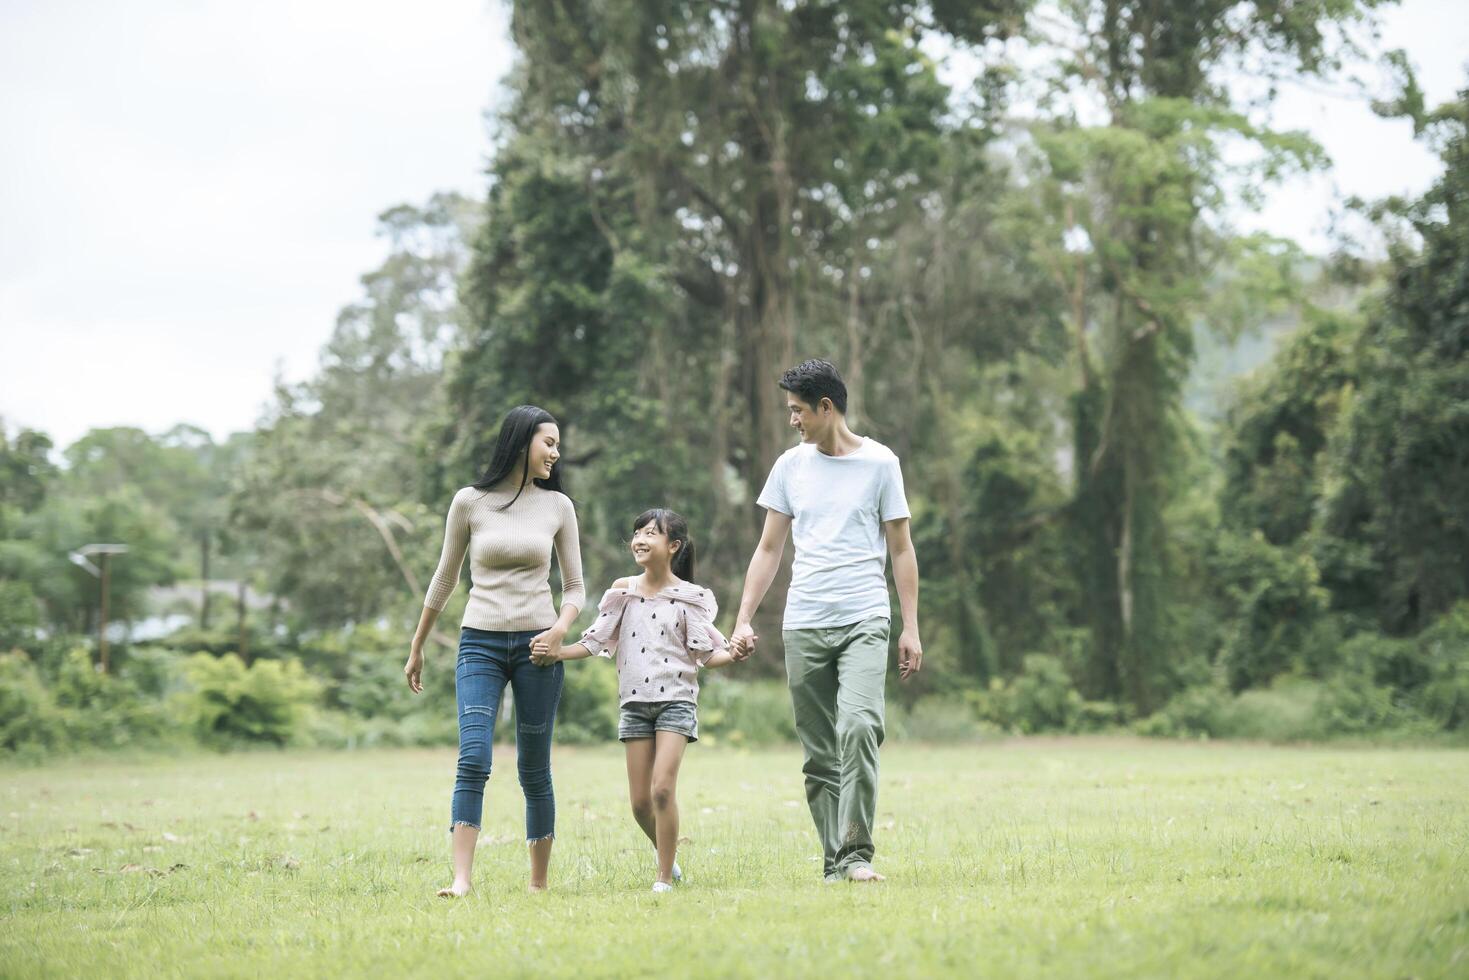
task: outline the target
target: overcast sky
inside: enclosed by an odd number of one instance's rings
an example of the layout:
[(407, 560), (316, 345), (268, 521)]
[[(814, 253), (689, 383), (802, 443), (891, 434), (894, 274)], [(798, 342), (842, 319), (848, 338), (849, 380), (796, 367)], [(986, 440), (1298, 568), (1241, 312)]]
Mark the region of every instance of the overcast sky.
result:
[[(385, 245), (374, 236), (376, 214), (397, 202), (420, 202), (439, 189), (481, 194), (490, 139), (483, 118), (513, 55), (499, 0), (423, 0), (411, 5), (381, 0), (134, 0), (0, 0), (0, 416), (8, 427), (39, 427), (64, 446), (94, 426), (137, 425), (156, 433), (184, 420), (221, 436), (255, 424), (277, 372), (294, 381), (310, 375), (340, 307), (358, 297), (357, 277), (381, 261)], [(1433, 156), (1412, 142), (1407, 124), (1383, 122), (1349, 100), (1296, 89), (1287, 93), (1275, 117), (1280, 126), (1309, 129), (1336, 162), (1332, 174), (1282, 187), (1261, 217), (1247, 221), (1321, 249), (1331, 204), (1341, 195), (1421, 192), (1438, 172)], [(1432, 100), (1448, 99), (1464, 83), (1469, 27), (1462, 0), (1412, 0), (1385, 15), (1384, 43), (1407, 49)]]

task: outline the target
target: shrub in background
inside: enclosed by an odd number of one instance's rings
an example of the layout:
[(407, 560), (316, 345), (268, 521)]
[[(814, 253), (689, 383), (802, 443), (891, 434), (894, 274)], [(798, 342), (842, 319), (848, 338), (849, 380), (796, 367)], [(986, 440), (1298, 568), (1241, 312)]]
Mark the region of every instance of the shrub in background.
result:
[(64, 743), (66, 732), (63, 715), (56, 706), (54, 696), (34, 664), (23, 652), (0, 654), (0, 749), (29, 755), (42, 753), (59, 747)]
[(786, 682), (775, 680), (737, 680), (706, 674), (700, 690), (699, 703), (700, 738), (712, 744), (724, 744), (740, 746), (762, 746), (790, 742), (796, 739), (793, 711)]
[(565, 664), (565, 680), (555, 726), (555, 741), (567, 744), (585, 744), (616, 741), (619, 712), (619, 696), (616, 672), (612, 665), (599, 658)]
[(283, 745), (304, 739), (310, 711), (319, 696), (320, 685), (306, 674), (298, 661), (259, 660), (247, 667), (234, 653), (217, 658), (201, 652), (185, 661), (185, 673), (191, 688), (180, 696), (181, 710), (190, 728), (203, 744), (219, 746), (237, 742)]

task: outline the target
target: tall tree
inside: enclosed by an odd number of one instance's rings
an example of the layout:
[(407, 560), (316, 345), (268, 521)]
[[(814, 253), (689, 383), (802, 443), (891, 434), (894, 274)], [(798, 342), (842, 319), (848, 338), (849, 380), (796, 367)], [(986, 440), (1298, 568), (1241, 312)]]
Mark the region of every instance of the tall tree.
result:
[[(1044, 25), (1049, 42), (1067, 53), (1055, 86), (1089, 123), (1044, 124), (1035, 133), (1051, 178), (1045, 185), (1053, 266), (1073, 297), (1071, 323), (1079, 383), (1074, 404), (1076, 500), (1071, 514), (1083, 557), (1078, 564), (1093, 647), (1084, 683), (1092, 696), (1121, 698), (1141, 713), (1152, 710), (1169, 691), (1172, 648), (1178, 642), (1166, 519), (1184, 453), (1180, 400), (1195, 318), (1203, 309), (1210, 265), (1221, 256), (1228, 231), (1222, 220), (1232, 183), (1253, 188), (1294, 168), (1318, 166), (1321, 154), (1304, 135), (1274, 133), (1232, 106), (1227, 80), (1243, 71), (1253, 77), (1329, 73), (1348, 44), (1344, 30), (1367, 16), (1376, 1), (1319, 0), (1309, 3), (1077, 0), (1060, 6), (1065, 22)], [(1258, 153), (1243, 173), (1230, 165), (1225, 145), (1252, 144)]]
[(1430, 190), (1416, 201), (1384, 201), (1377, 213), (1395, 233), (1391, 249), (1391, 277), (1381, 300), (1371, 305), (1355, 351), (1359, 379), (1356, 388), (1344, 393), (1345, 410), (1329, 449), (1317, 552), (1340, 605), (1367, 613), (1385, 630), (1397, 634), (1417, 632), (1469, 593), (1469, 500), (1463, 489), (1469, 479), (1469, 90), (1432, 113), (1424, 112), (1411, 84), (1405, 102), (1418, 130), (1438, 148), (1446, 169)]

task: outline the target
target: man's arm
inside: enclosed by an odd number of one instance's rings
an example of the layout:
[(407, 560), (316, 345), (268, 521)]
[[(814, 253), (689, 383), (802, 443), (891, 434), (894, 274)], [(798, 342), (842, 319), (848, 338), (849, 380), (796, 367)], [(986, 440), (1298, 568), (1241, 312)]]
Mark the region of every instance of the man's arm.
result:
[(922, 650), (919, 631), (918, 614), (919, 572), (910, 532), (910, 519), (905, 517), (884, 522), (883, 526), (892, 563), (894, 577), (898, 592), (903, 628), (899, 640), (899, 655), (900, 677), (905, 680), (921, 668)]
[(735, 660), (744, 660), (750, 655), (758, 638), (750, 624), (779, 568), (785, 542), (792, 523), (792, 516), (768, 509), (760, 540), (753, 554), (748, 568), (735, 627), (730, 636), (731, 651)]

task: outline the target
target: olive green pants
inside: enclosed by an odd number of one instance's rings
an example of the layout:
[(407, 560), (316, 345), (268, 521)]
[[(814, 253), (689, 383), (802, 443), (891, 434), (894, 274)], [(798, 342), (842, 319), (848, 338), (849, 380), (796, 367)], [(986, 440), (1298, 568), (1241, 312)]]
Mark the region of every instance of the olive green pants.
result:
[(823, 848), (825, 876), (830, 879), (846, 876), (853, 868), (870, 865), (874, 852), (872, 836), (879, 774), (879, 749), (884, 737), (884, 688), (888, 651), (889, 620), (884, 616), (841, 627), (784, 630), (785, 659), (797, 733), (805, 752), (804, 773), (808, 804)]

